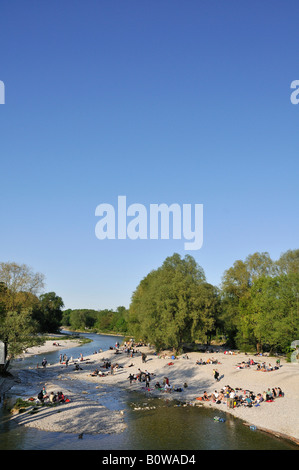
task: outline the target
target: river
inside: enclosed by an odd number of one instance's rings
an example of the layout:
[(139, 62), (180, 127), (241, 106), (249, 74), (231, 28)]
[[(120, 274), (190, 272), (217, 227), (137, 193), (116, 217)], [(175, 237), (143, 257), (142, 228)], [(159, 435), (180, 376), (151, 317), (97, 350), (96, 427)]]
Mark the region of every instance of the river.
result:
[[(9, 413), (5, 406), (0, 404), (0, 450), (143, 450), (276, 450), (298, 450), (298, 447), (289, 442), (276, 438), (243, 425), (242, 421), (226, 413), (217, 413), (218, 416), (225, 418), (224, 422), (214, 421), (215, 410), (195, 407), (184, 407), (177, 401), (154, 398), (139, 393), (106, 386), (99, 392), (92, 383), (85, 383), (84, 388), (92, 399), (97, 398), (103, 406), (115, 410), (125, 410), (125, 419), (127, 427), (123, 432), (116, 434), (85, 435), (79, 440), (77, 435), (42, 431), (31, 428), (19, 426), (9, 419)], [(72, 349), (61, 350), (38, 356), (31, 356), (14, 364), (19, 370), (23, 382), (15, 386), (6, 395), (6, 400), (13, 400), (22, 395), (22, 390), (30, 388), (30, 384), (26, 382), (26, 369), (40, 363), (45, 356), (49, 363), (58, 362), (60, 353), (77, 358), (81, 352), (85, 357), (100, 349), (105, 350), (123, 340), (119, 337), (94, 334), (83, 334), (93, 341)]]

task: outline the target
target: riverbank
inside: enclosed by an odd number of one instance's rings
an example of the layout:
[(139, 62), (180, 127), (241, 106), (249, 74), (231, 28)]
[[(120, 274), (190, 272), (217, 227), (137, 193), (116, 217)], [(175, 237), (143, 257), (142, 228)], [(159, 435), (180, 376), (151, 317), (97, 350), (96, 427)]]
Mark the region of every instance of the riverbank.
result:
[(64, 339), (65, 335), (57, 336), (56, 334), (55, 339), (51, 340), (46, 340), (43, 345), (35, 346), (27, 349), (24, 353), (18, 357), (22, 358), (42, 354), (44, 354), (62, 349), (67, 349), (79, 346), (82, 344), (82, 340), (78, 339), (79, 338), (74, 339), (70, 337), (71, 338)]
[[(180, 400), (191, 405), (212, 407), (217, 411), (227, 412), (258, 428), (286, 438), (287, 437), (299, 445), (299, 404), (298, 385), (299, 369), (298, 364), (288, 363), (281, 358), (279, 369), (267, 372), (258, 371), (256, 365), (242, 369), (237, 365), (249, 360), (250, 356), (244, 354), (204, 353), (192, 352), (172, 360), (171, 353), (165, 357), (155, 355), (148, 347), (142, 347), (138, 350), (147, 354), (146, 364), (142, 362), (141, 354), (131, 358), (125, 354), (115, 355), (115, 351), (110, 351), (100, 354), (93, 365), (73, 374), (76, 378), (123, 387), (127, 389), (141, 391), (145, 394), (163, 398)], [(223, 401), (219, 404), (215, 402), (198, 400), (206, 391), (208, 396), (216, 391), (218, 392), (227, 385), (233, 388), (252, 391), (257, 394), (279, 386), (285, 395), (270, 402), (263, 402), (257, 407), (250, 407), (242, 406), (231, 409), (227, 408), (227, 403)], [(114, 363), (118, 363), (121, 367), (112, 374), (102, 377), (92, 377), (89, 372), (102, 363), (103, 357)], [(129, 374), (138, 374), (138, 369), (152, 373), (149, 392), (145, 387), (145, 383), (136, 381), (131, 384), (128, 378)], [(168, 377), (171, 386), (176, 389), (181, 388), (182, 392), (166, 392), (153, 388), (156, 382), (162, 384), (165, 377)], [(273, 364), (272, 358), (262, 357), (253, 357), (255, 361), (261, 363), (265, 361)], [(218, 364), (197, 365), (197, 361), (207, 362), (212, 359), (218, 360)], [(220, 376), (220, 381), (216, 383), (213, 374), (214, 369), (218, 369)], [(184, 383), (188, 385), (185, 389)]]
[[(36, 346), (29, 348), (21, 354), (16, 359), (28, 357), (40, 354), (44, 354), (62, 349), (67, 349), (79, 346), (83, 343), (80, 340), (71, 338), (63, 339), (66, 335), (61, 335), (61, 339), (46, 340), (43, 345)], [(9, 368), (13, 373), (8, 373), (4, 376), (0, 376), (0, 397), (4, 394), (8, 392), (19, 380), (17, 376), (14, 372), (13, 360)], [(57, 338), (57, 335), (54, 337)]]
[[(66, 391), (71, 400), (70, 403), (59, 405), (59, 415), (46, 409), (38, 411), (33, 420), (28, 412), (13, 418), (21, 424), (45, 430), (54, 430), (63, 432), (86, 433), (107, 432), (121, 432), (124, 425), (122, 412), (114, 415), (111, 428), (108, 420), (101, 428), (99, 419), (102, 412), (103, 417), (106, 410), (100, 410), (99, 405), (89, 402), (84, 396), (84, 383), (91, 382), (100, 388), (106, 385), (137, 391), (149, 396), (179, 400), (192, 406), (206, 406), (215, 409), (215, 415), (218, 411), (227, 412), (258, 428), (290, 439), (299, 445), (299, 428), (298, 363), (288, 363), (282, 359), (278, 370), (266, 372), (258, 371), (256, 365), (243, 368), (238, 368), (242, 361), (246, 362), (252, 357), (244, 354), (204, 353), (192, 352), (174, 359), (170, 355), (158, 356), (151, 349), (141, 346), (133, 358), (124, 352), (117, 354), (112, 350), (93, 354), (81, 361), (71, 363), (67, 366), (63, 364), (52, 364), (38, 371), (31, 370), (33, 378), (38, 386), (45, 385), (48, 393), (60, 390), (64, 379), (75, 381), (76, 385), (82, 383), (82, 392), (76, 394), (70, 389)], [(226, 402), (216, 403), (210, 400), (206, 402), (197, 399), (206, 391), (209, 396), (227, 385), (235, 389), (254, 391), (254, 395), (279, 386), (285, 395), (270, 402), (263, 402), (257, 407), (248, 407), (242, 406), (232, 409), (228, 408)], [(150, 387), (147, 389), (144, 382), (134, 381), (130, 384), (129, 374), (137, 374), (139, 369), (143, 371), (147, 370), (151, 375)], [(162, 384), (165, 377), (168, 377), (170, 384), (173, 388), (170, 393), (154, 388), (156, 382)], [(113, 374), (102, 367), (105, 361), (118, 365)], [(254, 356), (254, 361), (261, 363), (265, 361), (274, 365), (272, 358)], [(216, 383), (213, 375), (213, 369), (219, 369), (220, 381)], [(104, 375), (91, 375), (95, 369), (102, 371)], [(146, 363), (142, 361), (141, 352), (147, 353)], [(213, 359), (217, 360), (218, 364), (206, 363)], [(172, 390), (179, 388), (183, 389), (180, 393)], [(71, 426), (64, 427), (66, 419)], [(196, 364), (201, 360), (207, 364)], [(75, 370), (76, 363), (79, 369)], [(98, 417), (92, 422), (94, 416)]]

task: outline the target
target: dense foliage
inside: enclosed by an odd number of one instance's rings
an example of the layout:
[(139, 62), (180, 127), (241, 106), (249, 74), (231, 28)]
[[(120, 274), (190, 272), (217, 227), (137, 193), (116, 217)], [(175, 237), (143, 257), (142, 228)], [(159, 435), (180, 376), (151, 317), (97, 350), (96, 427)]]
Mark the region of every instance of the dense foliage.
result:
[(177, 254), (166, 259), (161, 267), (147, 275), (140, 283), (133, 295), (130, 307), (129, 322), (130, 329), (136, 338), (150, 342), (159, 350), (167, 347), (178, 348), (182, 342), (189, 342), (210, 335), (215, 329), (220, 306), (219, 294), (216, 288), (206, 282), (205, 276), (202, 268), (198, 266), (192, 257), (188, 255), (183, 259)]
[(245, 261), (237, 260), (232, 267), (224, 272), (220, 289), (206, 283), (204, 271), (197, 265), (192, 257), (187, 256), (183, 259), (177, 254), (167, 258), (161, 267), (151, 272), (142, 280), (133, 294), (129, 313), (129, 328), (137, 338), (141, 338), (154, 344), (157, 349), (168, 348), (178, 349), (182, 343), (192, 341), (204, 341), (208, 343), (215, 334), (223, 334), (230, 346), (246, 350), (288, 352), (291, 342), (299, 338), (299, 250), (289, 250), (274, 262), (267, 253), (255, 253), (247, 257)]
[(69, 309), (64, 311), (61, 322), (62, 326), (68, 327), (73, 330), (84, 330), (89, 329), (96, 332), (126, 334), (128, 330), (127, 318), (128, 316), (128, 311), (125, 307), (121, 306), (114, 311), (106, 309), (102, 310), (84, 309)]
[(299, 250), (288, 250), (276, 261), (272, 261), (268, 253), (255, 253), (247, 257), (245, 261), (238, 260), (224, 273), (221, 286), (222, 298), (222, 328), (228, 338), (231, 345), (246, 350), (255, 349), (259, 351), (264, 350), (282, 352), (288, 352), (291, 342), (299, 338)]
[(25, 265), (19, 265), (15, 263), (0, 263), (0, 340), (7, 344), (8, 348), (8, 353), (12, 357), (20, 353), (27, 347), (42, 343), (42, 338), (37, 333), (58, 331), (62, 316), (62, 310), (63, 304), (62, 299), (53, 292), (47, 293), (38, 297), (38, 293), (44, 286), (44, 276), (39, 273), (33, 273), (31, 269)]

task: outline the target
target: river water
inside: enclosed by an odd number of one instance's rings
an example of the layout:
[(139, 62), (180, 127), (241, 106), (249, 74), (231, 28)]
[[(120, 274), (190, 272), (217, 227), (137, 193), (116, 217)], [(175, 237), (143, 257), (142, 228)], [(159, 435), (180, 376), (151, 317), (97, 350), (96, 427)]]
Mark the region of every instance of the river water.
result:
[[(112, 410), (123, 410), (127, 427), (123, 432), (116, 434), (85, 435), (79, 440), (77, 435), (72, 434), (42, 431), (17, 425), (9, 419), (9, 414), (5, 406), (0, 404), (0, 450), (142, 450), (265, 450), (298, 450), (298, 447), (287, 441), (281, 440), (261, 432), (252, 430), (239, 420), (228, 414), (219, 411), (216, 415), (225, 418), (225, 422), (214, 421), (215, 410), (189, 406), (184, 408), (180, 402), (150, 397), (142, 393), (128, 391), (106, 386), (99, 391), (93, 383), (85, 383), (84, 388), (88, 393), (88, 397), (93, 399), (97, 398), (101, 404)], [(30, 383), (26, 383), (26, 371), (30, 367), (35, 367), (45, 356), (49, 363), (58, 362), (60, 353), (77, 358), (81, 352), (85, 357), (100, 349), (106, 350), (123, 340), (119, 337), (93, 334), (85, 334), (93, 341), (79, 347), (26, 358), (14, 364), (19, 370), (23, 382), (12, 388), (6, 395), (7, 400), (15, 399), (21, 395), (26, 387), (26, 396), (30, 392)], [(76, 386), (82, 388), (82, 384), (75, 385), (72, 381), (72, 387)], [(36, 390), (32, 390), (32, 394), (36, 395)]]

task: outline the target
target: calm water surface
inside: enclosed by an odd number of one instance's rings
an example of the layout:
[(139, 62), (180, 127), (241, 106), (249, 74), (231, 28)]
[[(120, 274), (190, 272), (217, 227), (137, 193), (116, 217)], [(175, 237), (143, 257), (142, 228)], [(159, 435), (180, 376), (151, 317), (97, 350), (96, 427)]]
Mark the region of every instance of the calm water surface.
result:
[[(0, 450), (140, 450), (233, 450), (298, 450), (298, 447), (288, 442), (271, 437), (264, 433), (257, 431), (252, 431), (239, 420), (225, 413), (198, 407), (182, 407), (179, 401), (168, 401), (164, 399), (152, 398), (145, 393), (130, 392), (107, 386), (96, 390), (96, 384), (86, 382), (83, 389), (88, 392), (87, 398), (96, 399), (103, 405), (112, 410), (124, 410), (125, 421), (128, 429), (119, 434), (85, 435), (79, 440), (77, 435), (64, 433), (46, 432), (20, 426), (9, 420), (9, 414), (4, 405), (0, 406)], [(25, 386), (27, 394), (31, 393), (30, 383), (26, 384), (26, 369), (40, 363), (45, 356), (49, 363), (58, 362), (60, 354), (66, 354), (75, 358), (82, 352), (84, 356), (88, 356), (100, 348), (105, 350), (123, 340), (119, 337), (90, 334), (85, 335), (94, 341), (77, 348), (68, 349), (28, 358), (16, 364), (23, 374), (22, 383), (6, 394), (6, 399), (14, 399), (21, 396)], [(215, 414), (225, 418), (225, 423), (214, 421)], [(77, 384), (72, 381), (71, 386), (82, 390), (82, 384)], [(32, 394), (36, 394), (36, 390), (32, 390)]]

